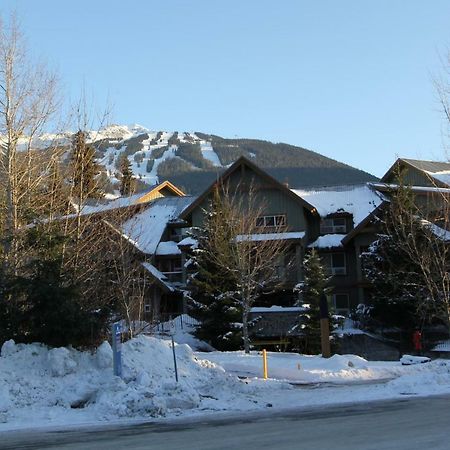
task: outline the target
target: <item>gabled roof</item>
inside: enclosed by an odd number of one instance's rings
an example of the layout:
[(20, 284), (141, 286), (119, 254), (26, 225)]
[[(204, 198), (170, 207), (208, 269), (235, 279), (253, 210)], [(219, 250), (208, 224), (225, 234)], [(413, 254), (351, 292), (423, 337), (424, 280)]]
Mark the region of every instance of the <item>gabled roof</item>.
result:
[(372, 211), (362, 220), (360, 221), (358, 225), (354, 227), (351, 231), (344, 236), (341, 242), (344, 246), (354, 238), (357, 235), (374, 219), (384, 206), (388, 202), (385, 200), (380, 204)]
[(185, 197), (167, 197), (155, 199), (147, 208), (136, 214), (120, 226), (122, 235), (138, 249), (145, 254), (154, 255), (163, 235), (168, 223), (173, 220), (177, 220), (179, 215), (196, 197), (183, 196)]
[(294, 189), (293, 192), (300, 197), (306, 200), (315, 207), (319, 215), (323, 218), (335, 214), (340, 214), (347, 213), (352, 215), (355, 227), (382, 202), (381, 194), (367, 184), (362, 185), (348, 185), (306, 190)]
[[(438, 194), (440, 195), (445, 194), (450, 195), (450, 188), (448, 187), (421, 186), (408, 186), (408, 189), (412, 192), (418, 194)], [(381, 193), (391, 193), (397, 191), (401, 186), (397, 184), (385, 183), (373, 182), (369, 182), (368, 185), (372, 187)]]
[(252, 162), (243, 156), (242, 156), (234, 162), (225, 172), (218, 176), (217, 180), (210, 185), (190, 206), (186, 208), (180, 216), (180, 218), (184, 219), (206, 199), (212, 192), (214, 188), (225, 182), (235, 172), (241, 168), (246, 167), (255, 172), (259, 176), (264, 179), (275, 188), (280, 190), (288, 196), (311, 212), (315, 212), (315, 208), (305, 200), (296, 195), (287, 187), (278, 181), (266, 172), (257, 166)]
[(450, 171), (450, 163), (448, 162), (429, 161), (425, 160), (418, 160), (412, 159), (400, 158), (401, 160), (418, 169), (426, 172), (435, 173), (445, 171)]
[(174, 292), (176, 289), (170, 282), (166, 276), (161, 272), (153, 265), (149, 262), (143, 262), (142, 265), (159, 287), (165, 292)]
[(381, 182), (387, 182), (390, 178), (398, 169), (398, 167), (409, 167), (421, 172), (430, 179), (430, 181), (438, 187), (446, 187), (450, 186), (450, 163), (448, 162), (431, 161), (402, 158), (398, 158), (381, 179)]
[[(84, 205), (81, 212), (82, 215), (101, 213), (112, 210), (117, 209), (125, 208), (142, 204), (147, 203), (158, 198), (165, 197), (181, 197), (185, 196), (184, 192), (168, 181), (165, 181), (155, 186), (145, 193), (141, 192), (128, 196), (124, 196), (105, 202), (103, 200), (91, 205)], [(172, 194), (169, 196), (162, 195), (161, 192), (167, 190)]]
[(136, 200), (136, 203), (142, 203), (150, 200), (154, 198), (156, 193), (160, 193), (165, 190), (170, 191), (173, 196), (185, 196), (186, 194), (169, 181), (167, 180), (157, 185), (152, 187), (152, 189), (144, 194)]

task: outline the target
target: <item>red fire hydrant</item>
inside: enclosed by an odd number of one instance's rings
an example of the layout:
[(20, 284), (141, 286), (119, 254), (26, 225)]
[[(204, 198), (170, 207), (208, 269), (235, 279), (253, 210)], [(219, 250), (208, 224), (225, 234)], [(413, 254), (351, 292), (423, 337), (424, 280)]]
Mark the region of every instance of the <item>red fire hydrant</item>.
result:
[(414, 350), (419, 354), (421, 353), (422, 349), (422, 333), (418, 330), (416, 330), (413, 334), (413, 339)]

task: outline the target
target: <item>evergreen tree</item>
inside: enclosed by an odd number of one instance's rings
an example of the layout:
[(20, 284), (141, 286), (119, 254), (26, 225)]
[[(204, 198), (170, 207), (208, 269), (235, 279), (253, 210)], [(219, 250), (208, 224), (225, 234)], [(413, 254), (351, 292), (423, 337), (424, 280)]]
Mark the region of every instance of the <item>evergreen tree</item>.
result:
[(382, 233), (378, 238), (362, 256), (365, 276), (373, 287), (371, 302), (370, 317), (383, 324), (389, 326), (397, 327), (406, 331), (410, 331), (421, 324), (426, 317), (420, 317), (420, 298), (423, 294), (423, 286), (415, 263), (402, 250), (392, 233), (386, 234)]
[(81, 204), (88, 198), (99, 198), (103, 196), (99, 188), (98, 183), (96, 178), (99, 173), (99, 169), (98, 165), (95, 161), (95, 151), (94, 147), (86, 143), (86, 133), (81, 130), (74, 134), (72, 145), (73, 149), (72, 158), (72, 180), (75, 197), (79, 199)]
[(326, 288), (328, 280), (319, 255), (314, 248), (310, 253), (305, 256), (303, 264), (304, 272), (304, 282), (298, 286), (300, 297), (297, 305), (304, 308), (306, 312), (302, 312), (299, 317), (299, 326), (304, 337), (303, 342), (302, 352), (310, 354), (316, 354), (321, 352), (320, 310), (320, 299), (326, 292)]
[[(208, 257), (208, 253), (203, 250), (208, 239), (207, 230), (202, 230), (198, 239), (198, 247), (193, 250), (191, 261), (195, 269), (195, 273), (191, 277), (189, 281), (193, 289), (189, 299), (190, 315), (199, 321), (199, 325), (195, 333), (196, 337), (207, 342), (218, 350), (235, 350), (241, 347), (242, 341), (242, 309), (237, 297), (235, 280), (231, 277), (229, 272), (218, 266)], [(213, 209), (208, 215), (207, 220), (212, 220), (212, 216), (219, 213)]]
[(389, 326), (394, 326), (410, 332), (417, 327), (421, 327), (432, 319), (441, 295), (440, 290), (441, 284), (440, 255), (444, 256), (444, 269), (447, 254), (444, 249), (447, 245), (434, 235), (430, 227), (424, 226), (424, 222), (419, 217), (420, 211), (415, 203), (413, 194), (410, 189), (400, 183), (396, 192), (392, 194), (390, 202), (379, 220), (382, 228), (378, 238), (362, 256), (363, 267), (366, 278), (371, 282), (373, 288), (371, 317)]
[(119, 167), (121, 174), (120, 194), (123, 196), (127, 196), (132, 194), (135, 189), (135, 181), (133, 178), (133, 174), (131, 164), (126, 155), (123, 155), (120, 160)]
[(33, 249), (30, 253), (28, 263), (23, 269), (20, 275), (13, 277), (8, 277), (8, 281), (0, 277), (0, 295), (14, 298), (15, 302), (1, 302), (0, 307), (0, 319), (2, 324), (0, 336), (2, 340), (11, 339), (24, 342), (38, 341), (51, 346), (85, 346), (97, 344), (104, 335), (106, 325), (109, 315), (109, 309), (105, 308), (83, 307), (78, 286), (73, 283), (69, 274), (64, 273), (62, 261), (62, 250), (65, 239), (54, 230), (46, 230), (36, 227), (27, 231), (23, 243)]
[[(10, 274), (6, 277), (2, 266), (0, 266), (0, 343), (10, 339), (18, 340), (23, 336), (23, 327), (26, 326), (23, 322), (23, 317), (18, 299), (14, 288), (15, 286), (15, 279), (14, 275)], [(12, 301), (13, 298), (16, 301)]]

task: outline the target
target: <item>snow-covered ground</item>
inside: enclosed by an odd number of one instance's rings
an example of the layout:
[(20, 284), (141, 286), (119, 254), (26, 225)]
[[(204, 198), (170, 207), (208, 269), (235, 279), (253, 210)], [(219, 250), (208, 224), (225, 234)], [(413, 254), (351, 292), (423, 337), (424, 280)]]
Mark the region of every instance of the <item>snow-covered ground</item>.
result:
[[(112, 375), (112, 350), (108, 343), (103, 343), (95, 353), (78, 351), (68, 348), (51, 349), (39, 344), (14, 344), (11, 340), (3, 345), (0, 360), (0, 431), (19, 428), (70, 426), (121, 420), (141, 420), (213, 413), (218, 411), (241, 412), (268, 408), (281, 409), (350, 402), (364, 402), (377, 399), (396, 398), (404, 396), (450, 393), (450, 362), (439, 360), (428, 363), (404, 366), (399, 362), (370, 362), (353, 355), (336, 355), (329, 359), (288, 353), (268, 353), (269, 380), (262, 379), (262, 357), (257, 351), (247, 355), (241, 352), (195, 352), (186, 344), (175, 345), (179, 382), (175, 381), (171, 340), (154, 337), (140, 336), (123, 344), (123, 380)], [(182, 341), (188, 338), (187, 331), (178, 331), (175, 335), (176, 340)]]

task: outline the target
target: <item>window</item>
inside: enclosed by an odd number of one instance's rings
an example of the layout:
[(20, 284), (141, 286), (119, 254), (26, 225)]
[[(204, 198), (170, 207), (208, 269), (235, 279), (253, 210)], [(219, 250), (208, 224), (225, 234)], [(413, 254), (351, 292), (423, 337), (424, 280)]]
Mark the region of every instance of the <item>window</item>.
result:
[(162, 259), (158, 262), (158, 266), (159, 270), (163, 273), (169, 273), (180, 272), (182, 271), (181, 262), (181, 258), (176, 258), (178, 259)]
[(320, 224), (320, 233), (322, 234), (347, 233), (346, 220), (343, 216), (338, 218), (331, 218), (323, 219)]
[(281, 215), (270, 215), (258, 217), (256, 221), (256, 226), (259, 227), (273, 227), (271, 228), (277, 227), (281, 227), (286, 225), (286, 217), (287, 216), (279, 214)]
[(169, 239), (170, 241), (179, 242), (182, 238), (182, 228), (170, 228), (169, 231)]
[(149, 304), (145, 304), (144, 307), (144, 312), (146, 313), (150, 313), (152, 308), (151, 309), (151, 305)]
[(322, 256), (323, 261), (329, 275), (347, 275), (345, 253), (330, 253)]
[(336, 293), (332, 295), (332, 300), (334, 309), (337, 314), (346, 314), (348, 313), (350, 308), (349, 303), (349, 295), (346, 293)]

